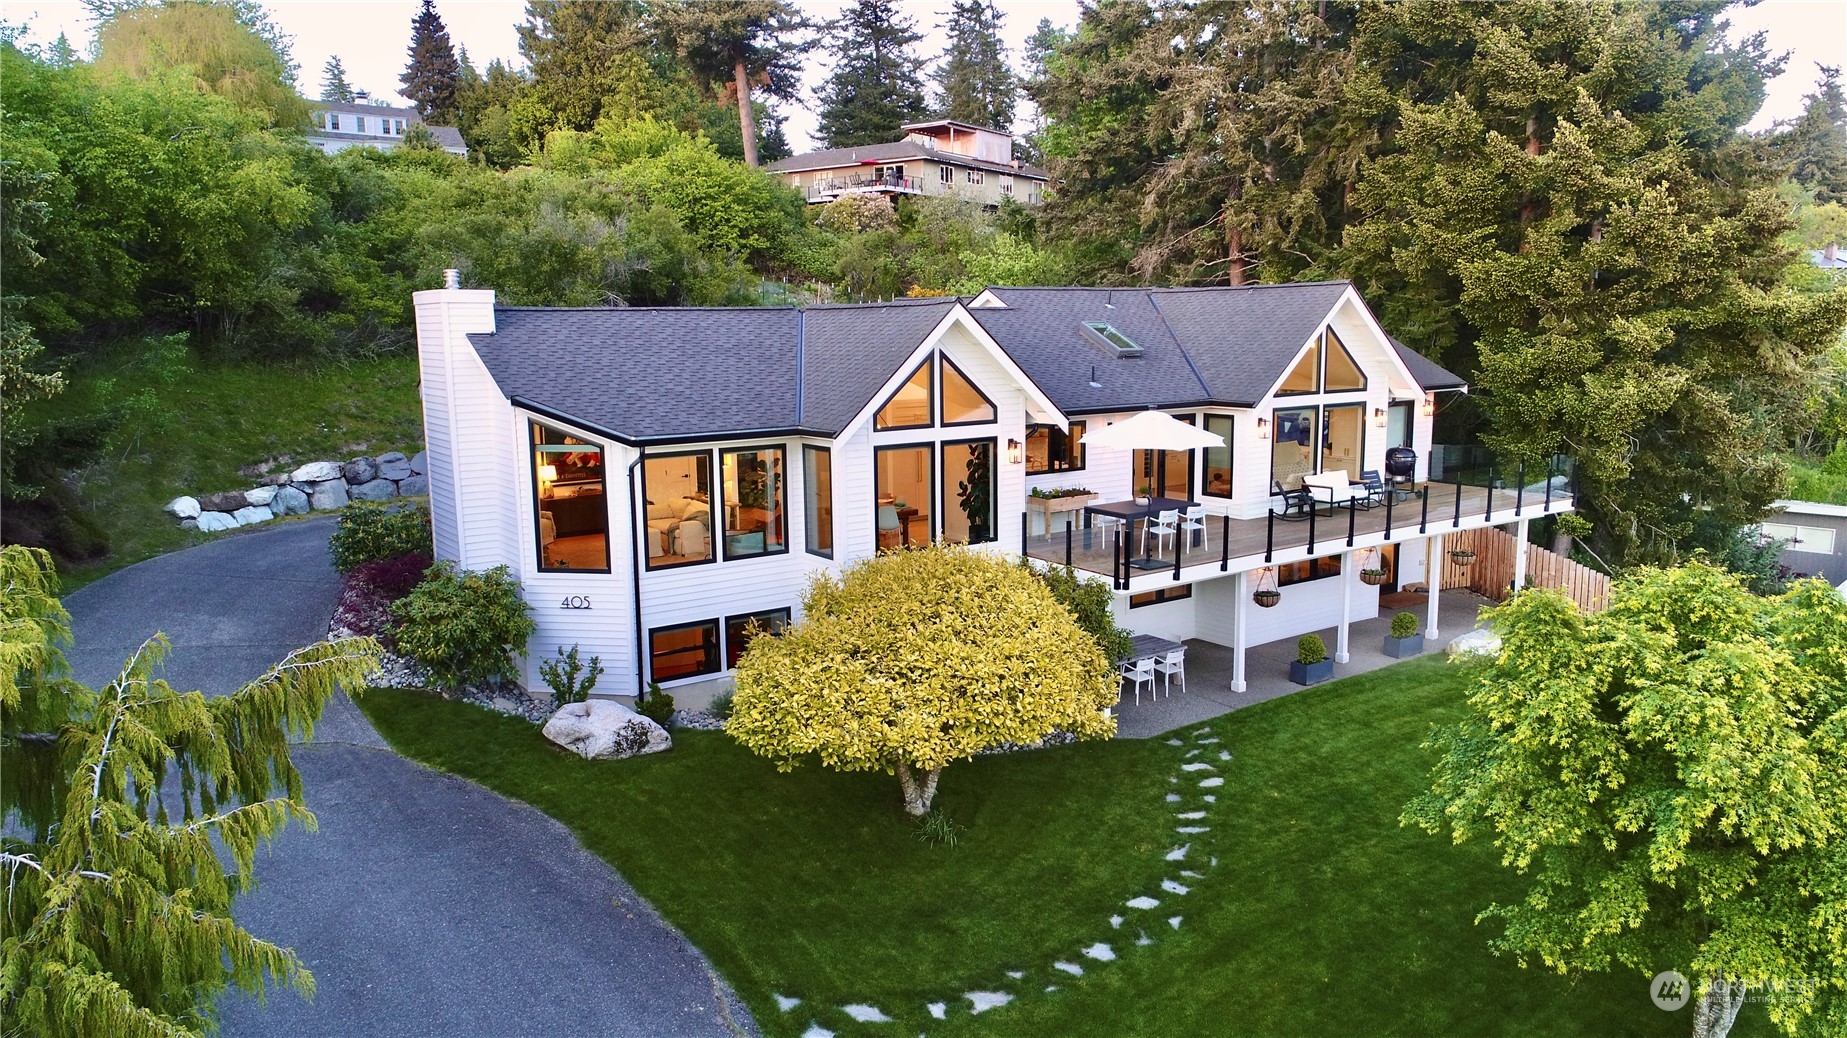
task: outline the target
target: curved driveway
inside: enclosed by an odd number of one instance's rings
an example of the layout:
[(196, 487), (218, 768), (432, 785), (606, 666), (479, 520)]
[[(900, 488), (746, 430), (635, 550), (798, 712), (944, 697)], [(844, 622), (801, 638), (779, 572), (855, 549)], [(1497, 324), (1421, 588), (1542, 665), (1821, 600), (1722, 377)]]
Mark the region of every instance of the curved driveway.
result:
[[(254, 934), (294, 949), (314, 973), (319, 991), (312, 1004), (284, 991), (264, 1005), (235, 993), (221, 1005), (224, 1036), (481, 1036), (721, 1036), (756, 1033), (751, 1018), (701, 955), (606, 865), (581, 848), (567, 829), (530, 807), (397, 756), (343, 695), (331, 704), (314, 741), (294, 753), (320, 831), (288, 830), (258, 862), (259, 889), (237, 901), (237, 920)], [(177, 687), (221, 694), (256, 676), (291, 650), (323, 637), (339, 588), (326, 548), (332, 521), (316, 519), (237, 534), (122, 570), (67, 596), (76, 642), (70, 656), (77, 678), (93, 686), (106, 682), (134, 648), (158, 630), (174, 643), (165, 677)]]

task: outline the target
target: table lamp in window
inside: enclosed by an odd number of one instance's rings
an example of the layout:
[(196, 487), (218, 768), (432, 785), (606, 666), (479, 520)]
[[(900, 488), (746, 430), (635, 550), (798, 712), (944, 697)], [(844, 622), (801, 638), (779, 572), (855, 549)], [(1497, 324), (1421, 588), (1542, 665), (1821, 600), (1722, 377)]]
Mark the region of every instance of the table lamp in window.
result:
[(551, 497), (551, 486), (558, 476), (557, 466), (550, 464), (543, 464), (538, 467), (538, 476), (540, 483), (540, 497)]

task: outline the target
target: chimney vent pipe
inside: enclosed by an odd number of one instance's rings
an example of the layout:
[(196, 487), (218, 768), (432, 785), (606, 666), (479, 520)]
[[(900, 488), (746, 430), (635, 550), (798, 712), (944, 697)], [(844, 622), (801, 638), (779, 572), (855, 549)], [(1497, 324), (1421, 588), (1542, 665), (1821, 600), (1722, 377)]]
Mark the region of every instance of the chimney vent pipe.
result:
[(443, 270), (444, 288), (452, 290), (460, 289), (460, 273), (459, 269), (453, 268), (447, 268)]

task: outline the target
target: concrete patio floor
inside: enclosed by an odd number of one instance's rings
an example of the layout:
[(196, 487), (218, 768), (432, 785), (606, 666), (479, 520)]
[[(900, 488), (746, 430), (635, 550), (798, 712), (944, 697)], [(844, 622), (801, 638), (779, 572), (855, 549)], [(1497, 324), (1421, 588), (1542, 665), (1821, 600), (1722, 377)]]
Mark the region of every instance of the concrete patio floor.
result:
[[(1132, 694), (1125, 695), (1118, 708), (1118, 738), (1147, 738), (1304, 689), (1289, 680), (1289, 665), (1296, 657), (1296, 637), (1250, 647), (1246, 655), (1247, 692), (1232, 692), (1233, 649), (1197, 639), (1186, 642), (1186, 693), (1176, 685), (1170, 694), (1163, 696), (1160, 675), (1156, 676), (1154, 696), (1144, 693), (1138, 705)], [(1335, 666), (1336, 679), (1365, 673), (1400, 661), (1383, 653), (1383, 638), (1399, 609), (1382, 609), (1379, 617), (1353, 623), (1350, 628), (1350, 662)], [(1478, 611), (1492, 602), (1462, 588), (1442, 592), (1440, 603), (1439, 638), (1427, 644), (1423, 654), (1441, 653), (1452, 638), (1478, 627)], [(1335, 627), (1319, 632), (1333, 657), (1337, 643)], [(1427, 612), (1422, 604), (1412, 609), (1422, 622)]]

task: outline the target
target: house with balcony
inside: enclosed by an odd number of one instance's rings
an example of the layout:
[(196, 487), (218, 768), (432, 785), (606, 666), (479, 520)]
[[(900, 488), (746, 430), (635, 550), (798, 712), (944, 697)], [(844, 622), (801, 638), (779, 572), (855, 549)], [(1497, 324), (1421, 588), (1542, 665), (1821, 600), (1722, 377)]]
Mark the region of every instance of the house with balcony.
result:
[[(401, 145), (407, 130), (412, 126), (426, 124), (414, 108), (377, 105), (362, 100), (357, 102), (309, 101), (312, 108), (307, 142), (329, 155), (350, 147), (367, 146), (389, 151)], [(458, 128), (431, 125), (427, 127), (444, 150), (454, 154), (466, 156), (467, 150)]]
[(888, 196), (956, 195), (995, 208), (1007, 197), (1029, 206), (1041, 203), (1048, 180), (1044, 171), (1013, 159), (1013, 134), (952, 120), (938, 120), (904, 125), (904, 138), (892, 143), (812, 152), (771, 163), (767, 169), (784, 177), (789, 185), (802, 192), (810, 203), (826, 203), (847, 195), (864, 194)]
[[(1414, 582), (1440, 588), (1445, 535), (1503, 526), (1524, 542), (1530, 520), (1573, 506), (1551, 467), (1468, 483), (1431, 480), (1431, 417), (1439, 395), (1466, 392), (1464, 381), (1390, 338), (1349, 283), (1194, 289), (991, 288), (974, 297), (793, 308), (534, 308), (497, 306), (493, 291), (452, 287), (415, 294), (436, 553), (469, 569), (506, 565), (520, 578), (538, 626), (525, 660), (527, 686), (538, 687), (537, 662), (572, 644), (605, 662), (604, 694), (632, 694), (652, 679), (694, 708), (721, 691), (752, 633), (798, 620), (807, 578), (903, 546), (950, 540), (1086, 572), (1113, 587), (1118, 621), (1136, 632), (1233, 648), (1233, 689), (1243, 690), (1245, 648), (1334, 626), (1344, 662), (1350, 624), (1378, 614), (1380, 593)], [(1119, 449), (1089, 439), (1150, 410), (1210, 435), (1211, 447), (1180, 451)], [(1437, 639), (1437, 594), (1430, 594), (1426, 637)]]

